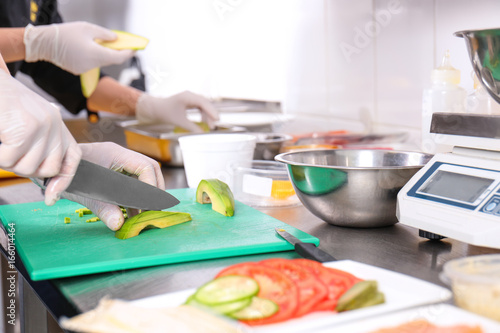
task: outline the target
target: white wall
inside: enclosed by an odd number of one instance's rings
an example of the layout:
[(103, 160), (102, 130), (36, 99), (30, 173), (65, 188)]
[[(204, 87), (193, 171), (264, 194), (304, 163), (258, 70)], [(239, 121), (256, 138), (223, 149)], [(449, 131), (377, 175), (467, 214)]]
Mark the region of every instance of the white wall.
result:
[[(429, 83), (431, 70), (439, 64), (445, 51), (450, 50), (452, 64), (462, 71), (462, 84), (467, 90), (472, 91), (471, 68), (464, 41), (452, 34), (458, 30), (500, 27), (500, 0), (223, 0), (100, 0), (86, 1), (85, 10), (82, 2), (60, 0), (61, 10), (67, 20), (85, 19), (113, 28), (119, 27), (149, 37), (151, 41), (147, 49), (139, 53), (146, 70), (150, 92), (159, 95), (169, 95), (186, 89), (212, 97), (231, 97), (282, 101), (285, 112), (294, 114), (303, 120), (289, 127), (288, 131), (326, 130), (343, 128), (361, 130), (367, 128), (363, 123), (371, 120), (376, 129), (402, 129), (418, 133), (420, 128), (422, 91)], [(110, 8), (120, 8), (113, 12)]]

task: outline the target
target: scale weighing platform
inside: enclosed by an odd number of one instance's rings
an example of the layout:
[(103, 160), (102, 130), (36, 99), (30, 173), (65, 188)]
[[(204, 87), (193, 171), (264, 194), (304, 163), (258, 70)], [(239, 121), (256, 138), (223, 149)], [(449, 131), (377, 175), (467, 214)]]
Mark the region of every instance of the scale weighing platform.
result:
[(415, 227), (423, 231), (422, 236), (433, 239), (447, 237), (459, 240), (470, 244), (500, 249), (500, 115), (434, 113), (430, 132), (440, 136), (440, 142), (453, 145), (453, 151), (449, 153), (437, 153), (398, 193), (397, 217), (400, 223)]

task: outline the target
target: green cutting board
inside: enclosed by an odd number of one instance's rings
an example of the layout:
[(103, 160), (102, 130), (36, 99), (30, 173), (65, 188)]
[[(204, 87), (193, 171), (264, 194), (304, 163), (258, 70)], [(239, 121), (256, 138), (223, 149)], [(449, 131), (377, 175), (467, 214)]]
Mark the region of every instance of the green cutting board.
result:
[[(114, 233), (101, 222), (85, 223), (89, 215), (80, 218), (75, 212), (82, 205), (66, 200), (60, 200), (53, 206), (47, 206), (42, 202), (0, 206), (0, 218), (5, 228), (14, 236), (16, 249), (33, 281), (42, 280), (166, 264), (244, 255), (292, 250), (292, 246), (275, 234), (274, 227), (282, 227), (303, 241), (320, 245), (318, 239), (240, 202), (236, 202), (234, 217), (226, 217), (212, 210), (210, 204), (201, 205), (195, 202), (195, 189), (177, 189), (167, 191), (180, 200), (180, 204), (168, 210), (191, 213), (192, 221), (163, 229), (152, 229), (142, 232), (139, 236), (124, 240), (115, 238)], [(64, 224), (64, 217), (71, 217), (71, 223)]]

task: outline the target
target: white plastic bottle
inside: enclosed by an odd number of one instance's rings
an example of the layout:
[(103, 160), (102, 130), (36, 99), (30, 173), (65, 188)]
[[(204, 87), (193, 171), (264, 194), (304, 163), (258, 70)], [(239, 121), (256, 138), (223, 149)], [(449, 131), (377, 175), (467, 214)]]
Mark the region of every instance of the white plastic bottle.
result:
[(466, 113), (485, 114), (491, 115), (496, 114), (500, 114), (500, 104), (493, 99), (486, 90), (479, 80), (475, 74), (473, 74), (474, 86), (474, 92), (467, 96), (466, 109)]
[(466, 90), (459, 85), (460, 81), (460, 71), (450, 65), (450, 60), (449, 51), (446, 51), (441, 65), (432, 71), (431, 77), (432, 85), (429, 89), (425, 89), (423, 95), (422, 118), (422, 151), (429, 153), (451, 152), (452, 146), (444, 144), (442, 135), (430, 133), (432, 114), (436, 112), (451, 112), (458, 113), (465, 112), (465, 104), (467, 96)]

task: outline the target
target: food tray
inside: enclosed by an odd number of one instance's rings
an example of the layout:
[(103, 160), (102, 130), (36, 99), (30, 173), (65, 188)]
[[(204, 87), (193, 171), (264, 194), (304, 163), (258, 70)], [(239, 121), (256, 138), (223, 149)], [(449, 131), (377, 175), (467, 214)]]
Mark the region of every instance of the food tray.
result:
[[(175, 126), (170, 124), (142, 124), (135, 120), (129, 120), (118, 122), (117, 125), (123, 128), (128, 148), (151, 157), (169, 166), (183, 167), (183, 161), (178, 139), (180, 137), (195, 134), (193, 133), (174, 133)], [(212, 133), (233, 133), (246, 132), (246, 128), (235, 126), (217, 126), (215, 130), (209, 132)]]

